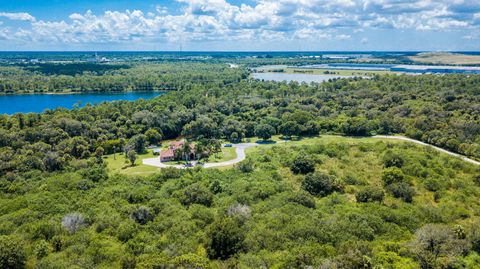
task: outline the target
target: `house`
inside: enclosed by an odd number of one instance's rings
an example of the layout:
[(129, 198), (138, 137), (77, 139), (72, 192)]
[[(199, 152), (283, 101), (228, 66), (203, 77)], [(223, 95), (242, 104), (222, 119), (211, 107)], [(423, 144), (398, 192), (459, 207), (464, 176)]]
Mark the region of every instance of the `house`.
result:
[[(177, 155), (176, 152), (177, 150), (182, 149), (185, 143), (184, 141), (174, 141), (170, 143), (169, 148), (161, 152), (160, 153), (160, 161), (163, 162), (167, 162), (176, 160)], [(193, 144), (189, 144), (190, 149), (190, 153), (188, 157), (189, 161), (196, 158), (195, 147)]]

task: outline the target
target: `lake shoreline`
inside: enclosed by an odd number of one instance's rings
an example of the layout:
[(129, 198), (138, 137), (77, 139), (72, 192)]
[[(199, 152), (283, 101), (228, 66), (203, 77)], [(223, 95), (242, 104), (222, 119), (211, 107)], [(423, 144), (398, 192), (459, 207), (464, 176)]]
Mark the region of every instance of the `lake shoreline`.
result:
[(129, 90), (127, 91), (80, 91), (82, 92), (74, 91), (50, 92), (32, 92), (10, 93), (0, 93), (0, 96), (31, 95), (67, 95), (88, 94), (115, 94), (136, 93), (166, 93), (174, 90), (163, 90), (145, 91), (141, 91)]
[(87, 105), (87, 104), (96, 105), (107, 102), (130, 101), (136, 101), (140, 99), (148, 100), (162, 95), (168, 93), (165, 91), (125, 91), (123, 92), (83, 92), (55, 94), (16, 94), (0, 95), (0, 114), (13, 115), (19, 113), (41, 113), (47, 110), (54, 110), (58, 108), (70, 109), (81, 108)]

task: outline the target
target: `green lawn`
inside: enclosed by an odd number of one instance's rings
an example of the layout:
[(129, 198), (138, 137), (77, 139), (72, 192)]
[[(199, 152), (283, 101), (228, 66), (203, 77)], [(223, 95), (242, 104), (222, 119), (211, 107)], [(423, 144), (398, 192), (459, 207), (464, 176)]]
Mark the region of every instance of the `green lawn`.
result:
[(139, 155), (136, 161), (135, 166), (131, 166), (130, 162), (126, 160), (125, 155), (123, 154), (116, 154), (116, 159), (114, 159), (113, 154), (104, 156), (104, 159), (109, 169), (110, 173), (119, 173), (131, 175), (144, 175), (151, 174), (160, 170), (158, 168), (151, 166), (147, 166), (142, 164), (142, 160), (147, 158), (151, 158), (155, 157), (150, 149), (146, 154)]
[(227, 148), (222, 148), (222, 152), (221, 153), (213, 154), (207, 159), (205, 160), (203, 160), (203, 162), (208, 163), (215, 163), (227, 161), (231, 160), (236, 158), (236, 155), (235, 148), (231, 147), (225, 147)]
[[(222, 162), (234, 159), (236, 158), (236, 155), (235, 148), (231, 147), (231, 148), (226, 147), (228, 148), (222, 148), (222, 152), (220, 152), (216, 154), (211, 155), (208, 159), (203, 159), (202, 162), (205, 163), (215, 163)], [(165, 162), (165, 164), (172, 165), (176, 165), (185, 163), (182, 161), (172, 161), (170, 162)]]
[[(141, 164), (143, 159), (158, 157), (152, 154), (154, 153), (150, 150), (146, 154), (138, 155), (135, 166), (131, 166), (130, 162), (126, 160), (126, 159), (124, 154), (116, 154), (116, 159), (113, 158), (113, 154), (104, 156), (104, 159), (108, 167), (111, 174), (120, 173), (130, 175), (149, 175), (159, 171), (161, 169), (155, 167)], [(231, 160), (236, 158), (235, 148), (222, 148), (222, 152), (217, 154), (212, 155), (208, 160), (204, 160), (204, 162), (215, 163)], [(171, 165), (176, 165), (184, 163), (182, 162), (173, 161), (165, 163)]]

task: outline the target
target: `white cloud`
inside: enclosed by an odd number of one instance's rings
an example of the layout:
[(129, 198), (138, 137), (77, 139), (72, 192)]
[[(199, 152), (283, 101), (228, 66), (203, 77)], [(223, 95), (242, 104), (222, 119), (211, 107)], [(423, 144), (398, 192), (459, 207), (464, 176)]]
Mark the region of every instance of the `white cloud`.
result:
[(4, 12), (0, 12), (0, 17), (5, 17), (11, 20), (29, 21), (33, 22), (36, 20), (35, 17), (34, 17), (28, 13), (23, 12), (19, 13), (12, 13)]
[(326, 0), (258, 0), (251, 5), (244, 4), (234, 5), (225, 0), (177, 0), (182, 7), (179, 13), (158, 5), (153, 12), (145, 12), (139, 10), (107, 11), (102, 14), (94, 14), (91, 10), (84, 13), (73, 13), (64, 20), (52, 21), (36, 19), (28, 13), (0, 13), (1, 16), (11, 19), (29, 21), (31, 26), (27, 29), (23, 28), (12, 29), (8, 32), (15, 38), (41, 42), (76, 43), (100, 43), (142, 41), (147, 42), (174, 42), (224, 40), (228, 41), (245, 40), (344, 40), (351, 39), (351, 35), (371, 29), (409, 29), (415, 31), (447, 31), (461, 29), (475, 31), (480, 31), (480, 1), (458, 0), (340, 0), (336, 1)]
[(340, 40), (347, 40), (351, 39), (351, 36), (349, 35), (343, 34), (339, 34), (341, 35), (337, 35), (336, 34), (335, 39)]

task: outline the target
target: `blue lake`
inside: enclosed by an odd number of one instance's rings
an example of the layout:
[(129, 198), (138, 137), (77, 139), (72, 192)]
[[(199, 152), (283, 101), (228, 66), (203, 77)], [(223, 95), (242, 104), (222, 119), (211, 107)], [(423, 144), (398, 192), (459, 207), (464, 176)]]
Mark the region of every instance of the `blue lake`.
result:
[(4, 114), (27, 113), (31, 112), (40, 113), (47, 109), (64, 108), (70, 109), (77, 105), (81, 107), (87, 104), (98, 104), (104, 102), (117, 101), (121, 100), (130, 101), (141, 99), (149, 99), (165, 93), (163, 92), (124, 92), (120, 93), (90, 93), (68, 94), (28, 94), (6, 95), (0, 95), (0, 114)]

